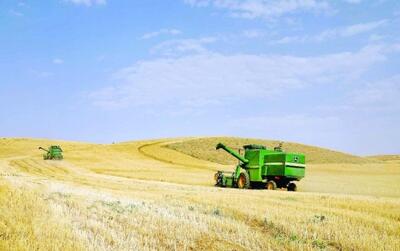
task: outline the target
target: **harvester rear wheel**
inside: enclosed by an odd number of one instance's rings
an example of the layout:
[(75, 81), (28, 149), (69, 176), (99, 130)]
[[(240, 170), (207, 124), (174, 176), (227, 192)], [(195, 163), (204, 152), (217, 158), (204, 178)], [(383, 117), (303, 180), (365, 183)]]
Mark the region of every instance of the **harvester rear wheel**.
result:
[(244, 173), (241, 173), (238, 179), (237, 184), (239, 189), (248, 189), (250, 186), (250, 178), (247, 172), (242, 172)]
[(290, 182), (287, 186), (287, 190), (290, 191), (297, 191), (297, 185), (296, 184), (291, 182), (291, 184)]
[(277, 189), (277, 185), (275, 181), (271, 180), (267, 182), (266, 188), (269, 190), (275, 190)]

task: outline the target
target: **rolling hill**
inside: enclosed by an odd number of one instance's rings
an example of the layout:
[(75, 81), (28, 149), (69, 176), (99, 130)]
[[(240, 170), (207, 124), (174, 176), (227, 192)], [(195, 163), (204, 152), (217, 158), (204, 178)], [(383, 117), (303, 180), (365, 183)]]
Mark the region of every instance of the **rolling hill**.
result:
[(372, 159), (381, 161), (396, 162), (400, 162), (400, 155), (377, 155), (373, 156), (368, 156), (368, 159)]
[[(167, 145), (168, 148), (173, 149), (192, 156), (201, 159), (222, 164), (235, 164), (237, 161), (232, 157), (221, 151), (215, 151), (215, 147), (217, 143), (221, 142), (235, 149), (242, 148), (243, 145), (252, 144), (257, 144), (264, 145), (272, 149), (282, 141), (270, 140), (266, 140), (246, 138), (222, 137), (210, 137), (208, 138), (201, 138), (184, 141)], [(297, 152), (304, 153), (307, 159), (307, 163), (319, 164), (328, 163), (344, 163), (361, 164), (370, 162), (371, 160), (357, 156), (322, 148), (289, 142), (283, 142), (283, 147), (285, 151), (292, 152)]]
[[(214, 146), (215, 141), (222, 141), (233, 147), (238, 147), (248, 142), (265, 144), (271, 146), (277, 142), (235, 138), (175, 138), (126, 142), (108, 145), (38, 139), (0, 139), (0, 238), (0, 250), (131, 250), (300, 250), (395, 250), (400, 244), (400, 184), (400, 163), (359, 157), (319, 148), (292, 143), (284, 143), (285, 150), (305, 152), (309, 158), (305, 179), (299, 182), (300, 191), (295, 193), (283, 191), (225, 189), (213, 187), (213, 173), (217, 170), (232, 170), (234, 164), (227, 153), (215, 154)], [(58, 144), (63, 147), (65, 159), (61, 161), (45, 161), (37, 147)]]

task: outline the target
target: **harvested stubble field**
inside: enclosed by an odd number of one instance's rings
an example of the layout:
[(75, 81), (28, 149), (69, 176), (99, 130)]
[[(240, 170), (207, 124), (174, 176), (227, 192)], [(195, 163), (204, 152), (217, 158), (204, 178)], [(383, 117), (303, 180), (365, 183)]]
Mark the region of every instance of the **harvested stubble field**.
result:
[[(304, 152), (309, 160), (306, 178), (299, 183), (300, 192), (294, 193), (279, 191), (224, 189), (213, 187), (213, 174), (216, 169), (232, 170), (234, 162), (224, 155), (213, 151), (216, 141), (222, 141), (236, 148), (248, 142), (273, 145), (277, 142), (232, 138), (181, 138), (131, 142), (106, 145), (26, 139), (0, 139), (0, 250), (269, 250), (302, 250), (315, 249), (338, 250), (397, 250), (400, 246), (400, 164), (398, 158), (377, 156), (364, 158), (319, 148), (291, 143), (284, 143), (286, 150)], [(36, 147), (59, 143), (64, 148), (65, 161), (44, 161)]]

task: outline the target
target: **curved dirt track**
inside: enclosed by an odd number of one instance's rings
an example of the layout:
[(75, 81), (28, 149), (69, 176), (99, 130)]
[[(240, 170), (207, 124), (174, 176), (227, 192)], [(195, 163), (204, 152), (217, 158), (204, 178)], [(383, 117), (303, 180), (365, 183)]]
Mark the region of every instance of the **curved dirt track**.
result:
[[(202, 160), (184, 154), (170, 149), (165, 147), (167, 145), (182, 141), (184, 140), (168, 140), (166, 141), (156, 142), (152, 143), (144, 144), (138, 147), (138, 151), (142, 154), (147, 157), (164, 163), (171, 164), (185, 168), (205, 169), (215, 172), (217, 169), (216, 167), (224, 168), (224, 166), (215, 163)], [(189, 138), (185, 140), (190, 140)]]

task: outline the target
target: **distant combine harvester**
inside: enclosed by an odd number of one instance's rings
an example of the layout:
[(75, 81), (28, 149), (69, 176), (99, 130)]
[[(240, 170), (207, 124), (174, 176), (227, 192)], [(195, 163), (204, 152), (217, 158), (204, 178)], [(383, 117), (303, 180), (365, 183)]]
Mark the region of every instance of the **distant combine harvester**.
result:
[(63, 155), (62, 153), (63, 151), (60, 146), (53, 145), (48, 148), (48, 150), (42, 147), (37, 148), (46, 152), (43, 156), (43, 159), (46, 160), (61, 160), (63, 159)]
[(236, 187), (241, 189), (256, 188), (262, 187), (270, 190), (274, 190), (278, 188), (287, 188), (288, 191), (296, 191), (297, 187), (294, 181), (298, 181), (305, 176), (305, 154), (283, 152), (281, 144), (273, 149), (268, 149), (262, 145), (244, 145), (243, 147), (245, 151), (244, 156), (221, 143), (216, 145), (216, 150), (223, 149), (239, 160), (239, 162), (234, 172), (230, 173), (219, 171), (215, 174), (216, 186), (225, 187)]

